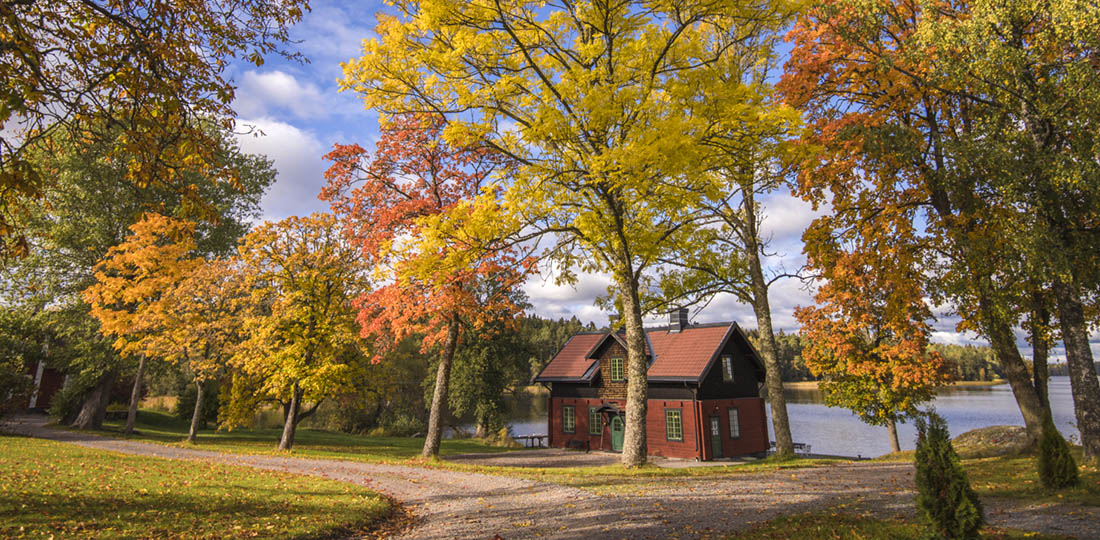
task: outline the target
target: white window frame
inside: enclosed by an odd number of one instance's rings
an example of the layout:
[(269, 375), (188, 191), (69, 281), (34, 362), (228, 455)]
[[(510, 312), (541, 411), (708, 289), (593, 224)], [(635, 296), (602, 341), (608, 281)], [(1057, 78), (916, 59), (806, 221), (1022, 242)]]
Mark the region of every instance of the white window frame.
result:
[[(611, 357), (609, 360), (609, 364), (610, 380), (613, 382), (620, 382), (625, 380), (625, 359), (621, 357)], [(618, 374), (616, 374), (616, 362), (618, 365)]]
[(562, 409), (563, 416), (562, 417), (562, 428), (564, 433), (576, 433), (576, 424), (575, 407), (572, 405), (564, 405)]
[(734, 382), (735, 378), (733, 366), (733, 359), (732, 355), (723, 355), (721, 357), (723, 376), (723, 382)]
[(727, 412), (728, 416), (730, 439), (740, 439), (740, 424), (739, 407), (729, 407)]
[[(680, 442), (684, 441), (683, 417), (681, 408), (665, 408), (666, 434), (666, 440), (671, 441)], [(674, 417), (676, 418), (676, 427), (679, 432), (678, 437), (673, 437), (670, 428), (670, 419)]]

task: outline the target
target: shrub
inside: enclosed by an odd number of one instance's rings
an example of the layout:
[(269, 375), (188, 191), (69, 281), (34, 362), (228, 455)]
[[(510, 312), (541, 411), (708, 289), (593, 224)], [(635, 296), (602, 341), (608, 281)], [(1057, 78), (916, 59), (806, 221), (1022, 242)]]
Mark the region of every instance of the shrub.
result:
[(22, 411), (28, 407), (30, 397), (33, 391), (33, 378), (23, 370), (22, 362), (16, 359), (0, 359), (0, 417)]
[(85, 397), (89, 390), (86, 386), (74, 381), (64, 387), (58, 392), (54, 396), (48, 411), (49, 415), (57, 420), (60, 424), (69, 425), (74, 421), (79, 413)]
[(378, 426), (372, 429), (368, 433), (369, 436), (389, 436), (398, 437), (423, 436), (426, 430), (426, 423), (423, 421), (413, 416), (405, 414), (398, 414), (391, 418), (388, 418)]
[(951, 445), (946, 424), (942, 417), (932, 412), (917, 418), (918, 439), (915, 455), (917, 496), (916, 501), (918, 510), (928, 523), (937, 537), (955, 539), (979, 539), (978, 531), (984, 524), (983, 508), (971, 486), (956, 453)]
[[(203, 406), (200, 415), (200, 429), (206, 429), (209, 423), (216, 423), (218, 419), (219, 403), (219, 391), (217, 383), (207, 383), (204, 392)], [(174, 413), (177, 418), (189, 424), (193, 416), (195, 404), (197, 397), (197, 388), (193, 382), (184, 386), (179, 393)]]
[(494, 446), (498, 446), (508, 448), (517, 448), (522, 447), (514, 438), (511, 427), (506, 426), (499, 429), (491, 442)]
[(1038, 473), (1043, 486), (1049, 489), (1060, 489), (1077, 486), (1079, 481), (1077, 466), (1071, 454), (1069, 445), (1056, 428), (1052, 418), (1048, 415), (1044, 423), (1042, 436), (1039, 447), (1038, 464)]

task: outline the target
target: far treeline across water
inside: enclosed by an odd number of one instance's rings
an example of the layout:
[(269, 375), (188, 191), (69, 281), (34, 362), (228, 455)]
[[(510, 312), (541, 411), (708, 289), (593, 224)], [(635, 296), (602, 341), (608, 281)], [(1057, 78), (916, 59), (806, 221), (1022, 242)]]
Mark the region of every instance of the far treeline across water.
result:
[[(953, 368), (956, 381), (990, 381), (1003, 378), (1001, 367), (995, 361), (992, 350), (987, 346), (944, 344), (931, 344), (931, 349), (939, 353)], [(806, 338), (798, 334), (790, 334), (780, 331), (776, 333), (777, 355), (782, 371), (783, 382), (816, 381), (822, 378), (813, 374), (803, 360), (802, 352), (807, 345)], [(1051, 375), (1067, 375), (1065, 364), (1051, 364), (1050, 369)], [(759, 338), (756, 329), (747, 332), (754, 342)]]
[[(491, 338), (460, 346), (454, 359), (451, 399), (452, 413), (446, 423), (453, 426), (474, 424), (476, 437), (494, 436), (507, 426), (509, 401), (523, 399), (528, 391), (531, 378), (547, 364), (568, 339), (577, 333), (604, 330), (591, 322), (584, 323), (576, 317), (555, 319), (529, 315), (521, 319), (514, 330), (506, 330)], [(310, 427), (371, 435), (404, 436), (424, 433), (428, 422), (428, 408), (434, 388), (433, 384), (438, 362), (432, 356), (419, 354), (421, 337), (414, 336), (401, 346), (402, 354), (391, 362), (373, 366), (369, 383), (321, 405), (306, 423)], [(933, 348), (952, 364), (960, 381), (989, 381), (1003, 377), (988, 346), (934, 344)], [(153, 377), (149, 385), (149, 395), (178, 395), (173, 408), (181, 420), (190, 420), (197, 390), (184, 373), (170, 370)], [(806, 340), (797, 334), (780, 332), (776, 335), (783, 380), (787, 382), (819, 380), (801, 360)], [(281, 424), (281, 416), (273, 409), (266, 415), (256, 416), (256, 427)], [(218, 421), (218, 400), (208, 400), (203, 419), (210, 426)], [(218, 395), (217, 383), (210, 383), (206, 395)], [(1064, 366), (1051, 365), (1052, 374), (1057, 375)], [(747, 332), (755, 341), (756, 330)], [(126, 396), (120, 395), (118, 401), (124, 404)]]

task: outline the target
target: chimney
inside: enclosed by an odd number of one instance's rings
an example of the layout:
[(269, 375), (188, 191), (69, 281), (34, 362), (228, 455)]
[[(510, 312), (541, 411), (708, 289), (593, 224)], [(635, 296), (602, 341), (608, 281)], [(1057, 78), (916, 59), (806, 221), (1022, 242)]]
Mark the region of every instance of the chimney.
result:
[(680, 308), (670, 312), (669, 325), (668, 333), (678, 333), (689, 327), (688, 317), (689, 309), (687, 308)]

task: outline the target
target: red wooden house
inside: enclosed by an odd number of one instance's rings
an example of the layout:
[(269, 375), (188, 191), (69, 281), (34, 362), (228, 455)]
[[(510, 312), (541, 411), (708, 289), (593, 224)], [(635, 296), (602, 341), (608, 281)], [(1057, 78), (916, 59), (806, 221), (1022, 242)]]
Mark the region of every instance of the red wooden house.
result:
[[(687, 309), (672, 313), (669, 327), (646, 329), (648, 393), (646, 424), (648, 453), (653, 455), (704, 460), (753, 454), (763, 455), (768, 449), (769, 444), (764, 401), (760, 396), (764, 375), (763, 363), (741, 328), (735, 323), (690, 325), (687, 320)], [(548, 424), (549, 447), (584, 447), (596, 450), (621, 451), (624, 430), (626, 393), (626, 354), (624, 334), (605, 332), (581, 333), (573, 336), (533, 381), (549, 385)]]

